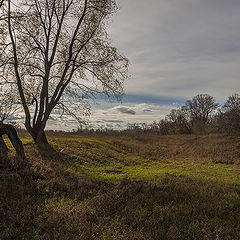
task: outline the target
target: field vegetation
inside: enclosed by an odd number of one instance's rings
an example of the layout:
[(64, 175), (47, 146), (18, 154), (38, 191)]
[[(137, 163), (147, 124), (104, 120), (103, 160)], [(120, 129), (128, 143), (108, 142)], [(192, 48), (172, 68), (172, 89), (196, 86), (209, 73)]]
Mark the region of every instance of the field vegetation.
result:
[[(0, 169), (0, 239), (125, 239), (220, 239), (240, 239), (240, 143), (240, 136), (218, 135), (162, 135), (137, 133), (125, 135), (121, 134), (111, 135), (96, 133), (88, 136), (70, 133), (48, 133), (50, 147), (37, 147), (27, 133), (19, 133), (29, 162), (28, 166), (20, 166), (14, 159), (14, 150), (6, 138), (7, 145), (11, 150), (10, 155), (11, 161)], [(60, 152), (64, 147), (66, 154)]]

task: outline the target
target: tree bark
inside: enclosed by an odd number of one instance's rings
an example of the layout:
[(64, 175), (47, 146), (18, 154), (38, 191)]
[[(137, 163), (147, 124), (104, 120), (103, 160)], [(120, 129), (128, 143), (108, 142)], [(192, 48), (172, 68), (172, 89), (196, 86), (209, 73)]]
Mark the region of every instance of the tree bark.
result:
[(33, 128), (31, 132), (29, 132), (33, 139), (35, 143), (35, 144), (40, 145), (47, 145), (49, 144), (44, 130), (41, 130), (40, 127), (36, 127), (34, 128)]
[(1, 135), (0, 140), (0, 165), (6, 165), (8, 162), (8, 151), (9, 151)]
[(42, 131), (41, 134), (39, 132), (40, 136), (39, 134), (36, 140), (36, 143), (39, 144), (45, 145), (49, 145), (46, 135), (45, 131)]
[(8, 149), (2, 137), (3, 135), (7, 135), (13, 146), (16, 152), (16, 155), (19, 159), (24, 160), (25, 160), (25, 155), (23, 145), (17, 134), (16, 130), (15, 129), (12, 125), (0, 123), (0, 155), (3, 159), (7, 159), (7, 157)]

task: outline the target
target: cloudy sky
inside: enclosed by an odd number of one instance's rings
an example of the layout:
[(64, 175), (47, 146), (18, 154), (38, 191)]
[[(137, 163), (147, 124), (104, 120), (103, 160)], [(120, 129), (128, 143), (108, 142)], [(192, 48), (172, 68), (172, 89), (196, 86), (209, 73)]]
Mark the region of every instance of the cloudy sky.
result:
[(230, 94), (238, 90), (240, 85), (239, 77), (240, 75), (240, 32), (239, 28), (240, 20), (240, 0), (234, 0), (130, 0), (118, 0), (121, 8), (111, 27), (111, 34), (115, 45), (128, 56), (131, 62), (131, 69), (132, 78), (126, 83), (126, 93), (136, 95), (172, 99), (186, 99), (198, 93), (207, 93), (211, 94), (219, 101), (223, 100)]
[[(171, 109), (180, 105), (198, 93), (207, 93), (213, 96), (220, 103), (224, 102), (228, 96), (239, 91), (240, 81), (240, 0), (234, 0), (118, 0), (120, 9), (111, 21), (109, 31), (113, 43), (130, 61), (130, 78), (125, 84), (126, 95), (123, 99), (122, 104), (118, 103), (101, 102), (100, 104), (93, 104), (93, 113), (89, 120), (91, 126), (114, 128), (121, 128), (126, 127), (127, 123), (140, 122), (150, 122), (163, 118)], [(74, 122), (70, 121), (66, 122), (66, 119), (58, 124), (57, 128), (74, 128)], [(50, 120), (49, 124), (50, 128), (54, 122)]]
[(228, 96), (239, 91), (240, 85), (240, 0), (122, 0), (118, 0), (120, 9), (112, 21), (110, 27), (110, 33), (113, 43), (131, 62), (130, 71), (131, 78), (125, 84), (126, 96), (123, 100), (122, 105), (118, 103), (113, 104), (105, 103), (93, 106), (93, 114), (89, 121), (97, 122), (98, 126), (117, 127), (126, 126), (126, 122), (150, 122), (164, 117), (170, 109), (180, 105), (198, 93), (207, 93), (213, 96), (220, 103), (224, 102)]

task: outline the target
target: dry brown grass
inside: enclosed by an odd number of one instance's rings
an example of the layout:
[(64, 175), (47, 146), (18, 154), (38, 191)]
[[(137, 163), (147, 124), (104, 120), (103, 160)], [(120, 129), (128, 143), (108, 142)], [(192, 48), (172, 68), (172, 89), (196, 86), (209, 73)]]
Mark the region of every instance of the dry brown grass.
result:
[(202, 160), (207, 161), (230, 164), (240, 164), (240, 136), (232, 136), (216, 134), (217, 135), (204, 135), (200, 136), (192, 135), (166, 135), (140, 134), (134, 137), (122, 136), (116, 138), (107, 137), (118, 146), (127, 151), (129, 151), (145, 157), (154, 159), (165, 158), (180, 158), (189, 159), (198, 161)]
[[(240, 188), (239, 184), (222, 185), (217, 182), (196, 178), (167, 174), (163, 178), (156, 181), (136, 181), (126, 178), (114, 183), (107, 180), (87, 177), (72, 168), (70, 163), (62, 155), (50, 148), (39, 150), (29, 142), (27, 138), (23, 136), (27, 155), (30, 156), (30, 165), (18, 169), (13, 161), (6, 166), (0, 168), (0, 239), (34, 239), (38, 240), (67, 239), (91, 240), (95, 239), (118, 240), (159, 240), (190, 239), (217, 240), (240, 239)], [(205, 136), (148, 136), (141, 135), (133, 137), (120, 136), (114, 137), (94, 136), (100, 141), (89, 145), (84, 140), (78, 145), (80, 136), (68, 134), (66, 140), (66, 135), (49, 135), (50, 139), (59, 149), (69, 143), (69, 151), (75, 154), (79, 152), (81, 158), (91, 155), (91, 146), (93, 146), (92, 153), (96, 162), (98, 156), (97, 147), (106, 151), (105, 156), (111, 156), (113, 149), (122, 159), (123, 153), (135, 154), (155, 159), (173, 157), (188, 158), (200, 160), (217, 161), (238, 164), (239, 156), (239, 137), (217, 135)], [(104, 161), (101, 155), (100, 164)], [(81, 147), (76, 150), (76, 145)], [(84, 154), (90, 151), (89, 155)]]

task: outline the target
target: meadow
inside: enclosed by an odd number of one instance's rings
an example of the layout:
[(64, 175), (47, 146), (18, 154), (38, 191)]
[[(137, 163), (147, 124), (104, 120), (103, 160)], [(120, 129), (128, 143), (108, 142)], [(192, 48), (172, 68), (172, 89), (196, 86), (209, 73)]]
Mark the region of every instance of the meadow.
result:
[[(225, 135), (172, 135), (164, 136), (152, 134), (118, 134), (114, 135), (100, 134), (83, 135), (71, 133), (48, 133), (50, 147), (37, 147), (26, 133), (19, 133), (29, 162), (28, 166), (20, 167), (14, 160), (14, 152), (8, 140), (6, 140), (11, 151), (10, 156), (11, 162), (6, 166), (1, 166), (0, 171), (0, 239), (87, 239), (111, 240), (190, 239), (240, 239), (240, 137)], [(66, 154), (60, 153), (62, 149), (66, 149)]]

